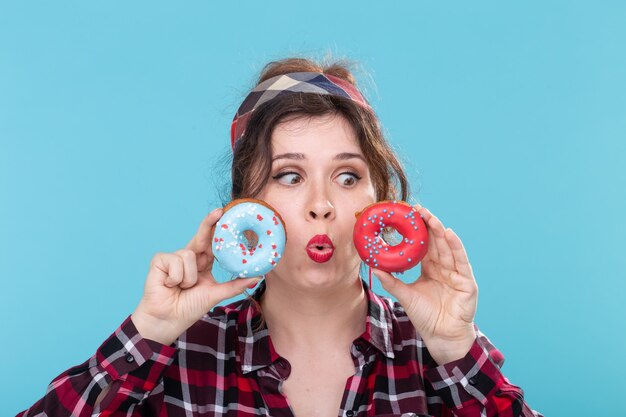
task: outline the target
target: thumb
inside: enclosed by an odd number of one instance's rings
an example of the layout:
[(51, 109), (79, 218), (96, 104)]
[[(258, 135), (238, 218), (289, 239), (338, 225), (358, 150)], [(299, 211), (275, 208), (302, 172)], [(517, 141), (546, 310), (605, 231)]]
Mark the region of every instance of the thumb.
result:
[(381, 269), (372, 268), (373, 273), (378, 279), (385, 290), (399, 301), (402, 306), (406, 305), (405, 302), (409, 300), (407, 300), (409, 292), (407, 290), (407, 285), (399, 279), (394, 276), (390, 273), (380, 270)]
[(237, 278), (217, 285), (213, 287), (211, 292), (212, 297), (215, 301), (215, 305), (225, 300), (239, 295), (250, 287), (252, 287), (261, 281), (262, 277), (253, 277), (249, 278)]

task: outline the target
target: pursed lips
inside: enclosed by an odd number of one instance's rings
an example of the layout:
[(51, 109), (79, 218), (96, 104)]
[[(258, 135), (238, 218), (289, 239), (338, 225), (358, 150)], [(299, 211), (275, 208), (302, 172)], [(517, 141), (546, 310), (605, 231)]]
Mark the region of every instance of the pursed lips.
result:
[(310, 239), (306, 248), (306, 251), (308, 255), (314, 262), (321, 263), (327, 262), (332, 256), (334, 252), (334, 246), (331, 239), (327, 235), (317, 235)]

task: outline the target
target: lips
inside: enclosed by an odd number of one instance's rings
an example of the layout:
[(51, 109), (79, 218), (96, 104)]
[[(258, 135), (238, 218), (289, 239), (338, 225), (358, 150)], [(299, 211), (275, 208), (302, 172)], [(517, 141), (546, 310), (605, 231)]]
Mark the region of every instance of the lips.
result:
[(320, 263), (324, 263), (328, 261), (333, 255), (335, 249), (333, 245), (332, 241), (328, 236), (324, 234), (325, 235), (316, 235), (307, 243), (306, 251), (309, 257), (315, 262)]

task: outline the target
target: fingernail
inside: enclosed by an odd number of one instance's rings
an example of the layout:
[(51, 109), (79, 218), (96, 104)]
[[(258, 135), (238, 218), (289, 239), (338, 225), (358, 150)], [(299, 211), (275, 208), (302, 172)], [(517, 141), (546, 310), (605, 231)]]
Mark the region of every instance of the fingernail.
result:
[(247, 288), (251, 289), (255, 288), (255, 287), (258, 283), (261, 280), (258, 280), (256, 281), (247, 287)]

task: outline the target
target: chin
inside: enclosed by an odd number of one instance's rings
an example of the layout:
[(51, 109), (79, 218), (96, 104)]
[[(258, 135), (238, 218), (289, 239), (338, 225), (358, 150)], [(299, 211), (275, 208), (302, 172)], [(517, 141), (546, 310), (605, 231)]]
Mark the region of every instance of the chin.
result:
[(291, 276), (297, 277), (298, 284), (311, 289), (326, 289), (335, 288), (339, 286), (346, 286), (348, 277), (354, 277), (355, 280), (358, 276), (358, 265), (354, 268), (345, 268), (346, 262), (343, 262), (343, 268), (337, 268), (337, 264), (334, 263), (332, 259), (329, 262), (320, 264), (308, 259), (304, 262), (305, 266), (298, 268), (296, 273)]

